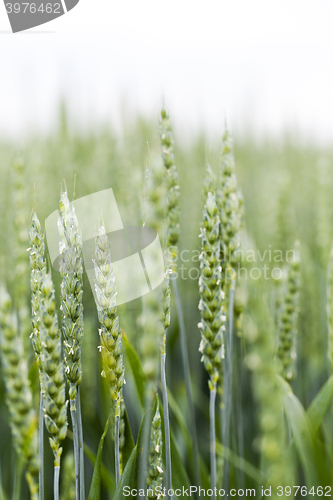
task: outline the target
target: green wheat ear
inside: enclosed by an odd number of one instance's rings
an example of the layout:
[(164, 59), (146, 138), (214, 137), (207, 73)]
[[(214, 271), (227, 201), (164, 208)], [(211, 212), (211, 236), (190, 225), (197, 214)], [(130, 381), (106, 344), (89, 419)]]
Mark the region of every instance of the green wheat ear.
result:
[(30, 282), (31, 286), (32, 327), (32, 331), (31, 338), (36, 357), (38, 368), (41, 369), (41, 353), (40, 328), (40, 324), (41, 288), (43, 280), (45, 276), (46, 268), (44, 257), (45, 248), (44, 237), (40, 222), (35, 212), (33, 211), (30, 222), (29, 238), (30, 244), (30, 258), (31, 278)]
[(35, 354), (39, 372), (40, 390), (39, 428), (38, 433), (38, 448), (40, 464), (39, 477), (40, 500), (44, 500), (44, 417), (42, 379), (42, 349), (40, 335), (41, 309), (41, 290), (42, 284), (46, 271), (46, 266), (44, 258), (45, 247), (44, 240), (44, 234), (37, 216), (34, 210), (31, 215), (29, 232), (30, 250), (30, 264), (31, 314), (32, 332), (30, 336)]
[(223, 294), (221, 286), (220, 245), (220, 222), (215, 195), (215, 180), (211, 167), (207, 164), (204, 179), (204, 191), (205, 203), (201, 231), (202, 251), (200, 257), (200, 269), (199, 288), (200, 298), (199, 307), (201, 318), (199, 325), (201, 332), (201, 341), (199, 349), (202, 354), (201, 360), (209, 375), (210, 403), (209, 408), (210, 430), (210, 477), (211, 489), (215, 491), (217, 474), (215, 444), (216, 439), (215, 428), (215, 409), (217, 382), (222, 388), (222, 365), (225, 316), (223, 314)]
[(242, 216), (242, 199), (239, 198), (240, 194), (237, 185), (237, 179), (235, 169), (235, 163), (233, 151), (233, 140), (230, 132), (226, 129), (222, 138), (222, 150), (217, 193), (217, 201), (221, 223), (221, 234), (222, 250), (224, 257), (225, 266), (233, 261), (235, 253), (239, 245), (239, 231), (241, 224)]
[[(159, 346), (163, 339), (164, 331), (161, 314), (161, 304), (163, 300), (161, 289), (159, 287), (143, 297), (143, 310), (141, 315), (138, 320), (142, 329), (139, 342), (139, 349), (141, 356), (143, 365), (143, 369), (149, 380), (155, 383), (158, 374), (159, 360)], [(164, 180), (165, 172), (164, 167), (160, 159), (154, 158), (147, 167), (145, 176), (144, 191), (143, 218), (145, 226), (155, 229), (161, 241), (163, 237), (165, 209), (165, 199), (166, 193)], [(151, 258), (158, 263), (159, 259), (159, 254), (152, 254)]]
[(201, 274), (199, 280), (200, 301), (199, 306), (201, 317), (201, 321), (199, 325), (202, 337), (200, 347), (200, 351), (202, 354), (202, 361), (210, 377), (209, 384), (211, 388), (217, 384), (221, 374), (223, 336), (225, 317), (223, 314), (223, 293), (221, 289), (221, 269), (219, 259), (220, 252), (219, 225), (220, 224), (215, 196), (212, 192), (208, 192), (203, 214), (203, 222), (201, 231), (202, 249), (200, 264)]
[(28, 224), (29, 212), (27, 209), (27, 171), (25, 162), (18, 157), (11, 165), (12, 182), (11, 199), (11, 205), (15, 209), (11, 223), (12, 225), (13, 243), (11, 274), (11, 280), (9, 289), (13, 300), (13, 306), (17, 312), (24, 349), (29, 364), (32, 361), (31, 356), (32, 351), (29, 336), (31, 332), (31, 325), (30, 306), (27, 299), (29, 295), (29, 262), (27, 252), (29, 238), (28, 233)]
[(69, 392), (71, 417), (73, 429), (73, 436), (76, 477), (77, 498), (84, 499), (85, 495), (84, 468), (83, 435), (80, 397), (79, 386), (82, 378), (81, 355), (81, 348), (84, 330), (83, 315), (83, 276), (82, 253), (82, 237), (74, 207), (69, 203), (67, 192), (63, 191), (60, 198), (58, 226), (60, 237), (60, 270), (62, 278), (61, 291), (62, 331), (64, 352), (65, 374), (70, 386)]
[(56, 311), (55, 294), (51, 275), (47, 274), (43, 280), (41, 288), (41, 305), (40, 310), (41, 316), (40, 325), (40, 329), (42, 352), (42, 368), (43, 396), (45, 419), (45, 425), (52, 437), (49, 438), (51, 448), (54, 455), (54, 466), (59, 468), (62, 449), (60, 445), (61, 441), (65, 439), (67, 432), (67, 407), (65, 393), (65, 380), (61, 355), (61, 338)]
[(26, 300), (29, 283), (29, 266), (27, 258), (26, 249), (28, 245), (28, 230), (27, 232), (29, 212), (26, 211), (27, 189), (26, 167), (24, 161), (17, 159), (12, 163), (12, 203), (15, 208), (15, 213), (13, 219), (13, 232), (15, 239), (13, 255), (13, 271), (12, 276), (13, 302), (15, 309), (19, 310), (20, 323), (24, 319), (24, 326), (27, 327), (30, 319)]
[(178, 251), (177, 247), (180, 230), (179, 222), (180, 214), (180, 191), (177, 168), (175, 163), (174, 142), (171, 124), (168, 112), (164, 107), (161, 112), (160, 127), (160, 136), (162, 151), (162, 156), (166, 174), (167, 199), (166, 204), (166, 246), (170, 253), (172, 271), (174, 271), (175, 262), (177, 259)]
[(10, 424), (16, 453), (18, 458), (23, 457), (27, 470), (27, 479), (29, 486), (32, 500), (38, 500), (38, 475), (39, 467), (37, 445), (37, 418), (32, 405), (32, 395), (29, 383), (28, 372), (28, 366), (24, 354), (22, 338), (19, 333), (17, 316), (12, 310), (12, 300), (5, 287), (4, 284), (0, 284), (0, 352), (2, 368), (6, 391), (6, 402), (9, 410), (10, 418)]
[(82, 302), (83, 286), (82, 245), (82, 239), (74, 207), (69, 203), (67, 192), (62, 191), (59, 207), (59, 218), (58, 225), (60, 236), (60, 251), (61, 255), (60, 270), (62, 276), (61, 291), (61, 298), (62, 300), (61, 309), (63, 317), (62, 323), (63, 343), (64, 347), (65, 375), (70, 385), (70, 399), (75, 400), (78, 386), (80, 385), (82, 376), (81, 359), (81, 346), (83, 338), (83, 306)]
[(282, 374), (285, 379), (290, 382), (294, 379), (295, 375), (296, 348), (297, 328), (297, 324), (299, 308), (300, 286), (300, 262), (299, 243), (296, 241), (295, 250), (295, 258), (288, 265), (287, 272), (287, 276), (281, 311), (279, 319), (278, 344), (277, 355), (280, 362)]
[(121, 403), (122, 395), (121, 393), (124, 382), (124, 370), (122, 350), (122, 334), (119, 325), (119, 318), (117, 314), (116, 301), (116, 288), (113, 267), (111, 261), (111, 250), (104, 224), (101, 222), (95, 241), (95, 256), (94, 260), (95, 274), (95, 288), (99, 322), (101, 327), (99, 331), (101, 344), (99, 348), (101, 352), (103, 369), (102, 374), (106, 379), (110, 395), (114, 403), (114, 408), (115, 466), (116, 484), (119, 484), (121, 473), (121, 462), (120, 445)]
[(95, 255), (94, 259), (96, 300), (99, 308), (98, 315), (100, 326), (99, 334), (101, 343), (100, 348), (102, 359), (103, 370), (102, 374), (106, 378), (111, 399), (116, 402), (116, 415), (120, 416), (120, 408), (121, 392), (124, 382), (124, 371), (122, 350), (122, 336), (119, 324), (119, 318), (117, 314), (116, 301), (116, 287), (112, 263), (111, 262), (111, 250), (104, 224), (101, 224), (98, 231), (95, 241)]

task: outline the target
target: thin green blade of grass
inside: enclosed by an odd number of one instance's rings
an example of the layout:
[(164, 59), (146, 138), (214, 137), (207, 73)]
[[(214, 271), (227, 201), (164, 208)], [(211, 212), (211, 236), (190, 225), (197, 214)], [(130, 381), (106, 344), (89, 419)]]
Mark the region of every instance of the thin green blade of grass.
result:
[(152, 408), (150, 408), (144, 415), (141, 422), (137, 441), (136, 445), (133, 449), (116, 490), (113, 500), (119, 500), (124, 498), (124, 487), (128, 487), (130, 491), (135, 488), (140, 489), (145, 489), (145, 486), (141, 486), (142, 479), (141, 474), (146, 471), (146, 461), (147, 457), (145, 453), (146, 429), (149, 431), (152, 414)]
[[(111, 490), (110, 489), (115, 487), (115, 479), (114, 475), (110, 474), (105, 465), (102, 462), (101, 467), (101, 478), (102, 482), (107, 490)], [(97, 457), (93, 450), (85, 443), (83, 443), (84, 451), (85, 454), (88, 459), (92, 465), (94, 467), (96, 463)], [(73, 441), (73, 435), (72, 431), (68, 430), (67, 432), (67, 436)]]
[(164, 441), (165, 445), (166, 467), (166, 484), (167, 492), (166, 496), (167, 500), (170, 498), (168, 492), (172, 487), (172, 477), (171, 454), (170, 432), (169, 413), (169, 409), (167, 389), (165, 363), (166, 365), (166, 352), (161, 355), (161, 379), (162, 391), (163, 411), (165, 416), (164, 423), (164, 429), (165, 439)]
[(100, 500), (101, 487), (102, 475), (102, 457), (104, 441), (108, 430), (110, 419), (110, 417), (106, 423), (103, 434), (102, 434), (99, 445), (94, 468), (92, 480), (90, 488), (88, 500)]
[[(179, 448), (172, 429), (170, 429), (170, 441), (172, 461), (172, 469), (173, 485), (173, 489), (181, 488), (186, 487), (185, 488), (189, 489), (191, 484), (186, 470), (184, 464)], [(164, 422), (164, 415), (161, 407), (161, 412), (162, 426)]]
[(145, 389), (147, 382), (148, 384), (148, 379), (144, 372), (142, 368), (141, 362), (138, 356), (125, 333), (122, 333), (126, 353), (130, 366), (137, 391), (142, 409), (144, 409), (145, 405)]
[(307, 411), (307, 415), (311, 423), (314, 433), (318, 432), (325, 416), (329, 408), (333, 395), (333, 374), (327, 381), (313, 400), (310, 405)]
[(318, 461), (318, 456), (314, 447), (313, 432), (312, 426), (310, 420), (301, 404), (297, 398), (293, 393), (288, 383), (286, 383), (279, 375), (277, 379), (280, 387), (283, 393), (283, 401), (285, 413), (294, 438), (296, 448), (303, 466), (308, 487), (316, 486), (320, 486), (320, 476), (317, 469)]
[[(179, 407), (177, 402), (172, 393), (168, 390), (169, 405), (172, 412), (181, 431), (182, 436), (185, 440), (190, 456), (193, 452), (193, 443), (190, 432), (189, 432), (187, 423), (180, 408)], [(204, 489), (209, 489), (210, 485), (209, 478), (209, 472), (205, 462), (201, 454), (199, 452), (199, 460), (201, 473), (202, 485)]]
[(124, 436), (125, 440), (124, 446), (122, 450), (123, 462), (123, 467), (125, 468), (133, 449), (135, 445), (132, 433), (131, 427), (126, 408), (125, 409), (124, 417), (125, 425), (125, 432)]
[(121, 479), (114, 496), (113, 495), (113, 500), (123, 500), (124, 496), (124, 487), (128, 487), (130, 492), (136, 485), (135, 479), (138, 456), (139, 453), (137, 445), (133, 449), (123, 473)]

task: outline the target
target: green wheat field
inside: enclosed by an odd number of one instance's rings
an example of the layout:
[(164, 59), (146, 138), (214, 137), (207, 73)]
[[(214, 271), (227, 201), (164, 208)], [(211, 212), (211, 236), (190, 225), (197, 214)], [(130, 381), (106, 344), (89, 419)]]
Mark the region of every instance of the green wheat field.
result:
[[(52, 134), (32, 135), (19, 145), (0, 139), (0, 232), (0, 499), (5, 500), (88, 500), (134, 498), (264, 497), (282, 498), (332, 496), (333, 478), (333, 234), (333, 150), (305, 142), (289, 133), (279, 139), (254, 140), (222, 129), (218, 141), (201, 132), (184, 141), (175, 121), (164, 109), (152, 119), (124, 119), (121, 132), (103, 125), (89, 132), (78, 132), (71, 126), (64, 106)], [(112, 187), (124, 226), (150, 226), (158, 232), (164, 253), (164, 284), (143, 297), (117, 307), (112, 255), (102, 216), (96, 221), (95, 270), (98, 309), (84, 268), (81, 235), (72, 200)], [(58, 208), (62, 258), (59, 272), (52, 268), (44, 232), (44, 220)]]

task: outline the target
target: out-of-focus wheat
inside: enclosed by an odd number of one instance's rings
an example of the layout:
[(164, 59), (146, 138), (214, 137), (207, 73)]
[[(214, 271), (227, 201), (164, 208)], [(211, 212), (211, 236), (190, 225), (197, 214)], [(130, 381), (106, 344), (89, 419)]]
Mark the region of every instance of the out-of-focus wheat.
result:
[(287, 381), (291, 382), (295, 375), (296, 348), (297, 334), (297, 324), (299, 309), (300, 285), (300, 262), (299, 243), (295, 244), (295, 255), (293, 261), (288, 263), (286, 280), (284, 294), (282, 301), (281, 312), (279, 318), (278, 345), (277, 354), (280, 361), (282, 374)]
[(33, 409), (32, 400), (32, 395), (29, 383), (27, 362), (25, 358), (22, 339), (19, 333), (17, 315), (12, 309), (12, 301), (3, 283), (0, 283), (0, 352), (3, 374), (6, 390), (6, 400), (10, 416), (10, 424), (15, 448), (17, 456), (17, 460), (22, 460), (27, 467), (27, 471), (26, 475), (30, 490), (32, 500), (38, 500), (38, 473), (39, 467), (37, 445), (37, 417)]

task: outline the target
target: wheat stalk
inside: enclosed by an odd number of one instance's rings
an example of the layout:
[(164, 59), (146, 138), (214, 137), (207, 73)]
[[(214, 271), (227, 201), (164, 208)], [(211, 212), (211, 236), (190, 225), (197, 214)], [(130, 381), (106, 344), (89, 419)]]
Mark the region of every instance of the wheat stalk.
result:
[[(228, 319), (228, 327), (225, 339), (224, 375), (223, 380), (224, 388), (220, 387), (218, 389), (220, 393), (224, 395), (224, 409), (221, 410), (222, 430), (222, 441), (225, 447), (229, 447), (232, 401), (233, 359), (234, 348), (233, 327), (233, 309), (236, 281), (233, 266), (236, 254), (239, 244), (239, 232), (241, 224), (242, 214), (242, 200), (239, 199), (239, 191), (237, 185), (237, 179), (235, 171), (235, 163), (233, 151), (233, 139), (228, 129), (226, 128), (222, 138), (222, 147), (217, 194), (217, 201), (221, 223), (220, 230), (222, 265), (222, 288), (225, 294), (226, 303), (225, 308)], [(226, 459), (224, 466), (225, 490), (229, 489), (229, 463)], [(222, 376), (219, 383), (222, 383)]]
[(119, 430), (119, 456), (120, 472), (120, 476), (123, 472), (124, 467), (123, 460), (123, 451), (125, 444), (125, 413), (126, 409), (124, 399), (122, 394), (121, 393), (120, 407), (120, 411)]
[[(200, 478), (199, 455), (193, 399), (191, 383), (184, 317), (178, 287), (176, 275), (176, 262), (178, 258), (178, 243), (180, 231), (179, 218), (180, 220), (180, 190), (178, 176), (178, 171), (175, 163), (174, 142), (172, 129), (170, 119), (167, 111), (164, 107), (161, 111), (160, 125), (159, 129), (163, 163), (165, 168), (166, 176), (167, 199), (166, 202), (166, 229), (165, 244), (167, 251), (167, 256), (165, 259), (166, 278), (164, 288), (163, 321), (165, 330), (165, 334), (163, 340), (164, 346), (166, 342), (166, 331), (170, 323), (170, 299), (169, 274), (172, 279), (172, 285), (175, 297), (177, 313), (179, 325), (181, 352), (188, 406), (193, 446), (193, 454), (194, 474), (197, 486), (201, 482)], [(163, 402), (165, 433), (166, 431), (165, 442), (167, 462), (166, 468), (167, 480), (167, 489), (171, 488), (171, 457), (170, 444), (168, 434), (168, 413), (167, 388), (162, 389), (164, 393)], [(161, 369), (165, 371), (165, 359), (166, 355), (165, 348), (162, 343)], [(162, 380), (166, 381), (165, 373), (161, 373)]]
[(45, 248), (44, 239), (44, 235), (38, 218), (34, 210), (31, 215), (29, 232), (30, 252), (30, 263), (31, 275), (30, 279), (31, 295), (32, 325), (32, 332), (30, 336), (35, 353), (37, 364), (39, 370), (40, 386), (39, 434), (39, 458), (40, 462), (39, 479), (39, 500), (44, 500), (44, 433), (43, 402), (42, 373), (41, 352), (42, 350), (40, 336), (40, 314), (41, 288), (42, 282), (45, 276), (46, 268), (44, 257)]
[(121, 396), (121, 392), (124, 382), (124, 373), (123, 358), (121, 350), (122, 344), (122, 335), (119, 326), (119, 317), (117, 316), (116, 299), (116, 288), (113, 267), (111, 263), (111, 250), (104, 224), (100, 224), (95, 241), (95, 254), (94, 259), (95, 275), (96, 285), (95, 283), (96, 298), (98, 309), (98, 316), (101, 327), (99, 331), (101, 345), (100, 346), (103, 370), (102, 374), (106, 379), (111, 398), (114, 403), (115, 419), (115, 451), (116, 483), (118, 484), (120, 480), (119, 432)]
[[(223, 293), (221, 289), (221, 268), (219, 260), (220, 250), (219, 227), (220, 223), (214, 191), (206, 193), (206, 201), (203, 214), (203, 222), (201, 230), (202, 250), (200, 261), (201, 274), (199, 280), (200, 301), (199, 306), (201, 321), (199, 325), (202, 337), (199, 350), (202, 354), (202, 362), (209, 375), (210, 403), (210, 441), (211, 463), (211, 487), (214, 491), (216, 484), (216, 462), (215, 439), (215, 410), (216, 388), (221, 375), (223, 336), (225, 317), (223, 313)], [(213, 190), (213, 176), (210, 167), (206, 167), (204, 187)]]
[(43, 397), (45, 420), (46, 427), (52, 437), (49, 438), (50, 445), (54, 456), (54, 500), (59, 500), (59, 485), (60, 461), (62, 450), (60, 445), (61, 441), (65, 439), (67, 432), (67, 407), (65, 393), (65, 381), (61, 356), (61, 336), (58, 327), (58, 321), (56, 312), (55, 295), (51, 275), (47, 274), (43, 280), (41, 287), (40, 326), (40, 334), (42, 350), (42, 375)]
[(81, 346), (83, 338), (83, 306), (82, 302), (83, 288), (82, 239), (74, 207), (69, 203), (67, 192), (63, 191), (60, 198), (58, 227), (60, 235), (60, 270), (62, 278), (61, 289), (62, 332), (63, 336), (65, 375), (70, 385), (69, 391), (71, 416), (73, 428), (75, 461), (76, 465), (76, 477), (77, 497), (83, 500), (85, 496), (84, 489), (84, 466), (83, 443), (81, 413), (77, 407), (77, 397), (82, 375), (81, 360)]

